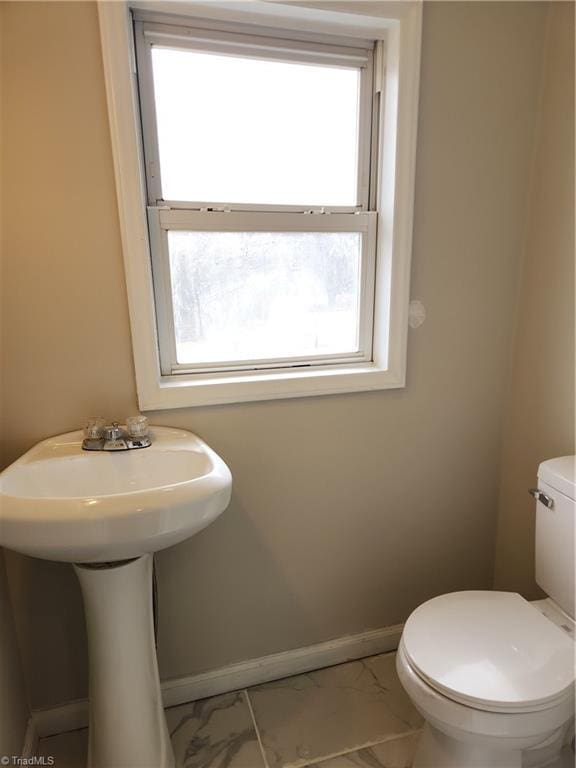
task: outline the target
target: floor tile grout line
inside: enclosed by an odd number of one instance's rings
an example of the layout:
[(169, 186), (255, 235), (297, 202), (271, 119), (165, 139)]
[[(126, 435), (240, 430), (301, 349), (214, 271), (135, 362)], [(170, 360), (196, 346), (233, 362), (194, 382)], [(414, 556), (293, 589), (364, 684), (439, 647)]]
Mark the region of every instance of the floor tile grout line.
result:
[(259, 728), (256, 719), (250, 698), (247, 689), (244, 689), (243, 693), (244, 693), (245, 698), (251, 717), (255, 731), (260, 749), (263, 761), (265, 768), (269, 768), (269, 766), (266, 755), (264, 747), (262, 741)]
[(368, 749), (379, 745), (388, 743), (419, 734), (423, 729), (419, 728), (399, 734), (395, 734), (377, 741), (368, 742), (343, 751), (322, 756), (305, 763), (295, 762), (285, 764), (282, 768), (309, 768), (309, 766), (315, 766), (329, 760), (355, 753), (364, 749)]

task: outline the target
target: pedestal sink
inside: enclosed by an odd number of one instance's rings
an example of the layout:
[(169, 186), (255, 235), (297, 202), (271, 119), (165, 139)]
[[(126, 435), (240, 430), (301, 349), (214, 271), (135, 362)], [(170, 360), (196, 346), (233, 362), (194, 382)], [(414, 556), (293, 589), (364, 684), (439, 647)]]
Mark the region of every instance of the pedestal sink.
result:
[(229, 505), (232, 476), (222, 459), (192, 432), (154, 426), (151, 431), (152, 447), (111, 453), (82, 451), (82, 431), (64, 434), (39, 443), (0, 474), (0, 545), (34, 557), (73, 563), (83, 592), (88, 636), (90, 667), (90, 718), (88, 767), (92, 768), (172, 768), (174, 760), (164, 716), (155, 650), (152, 602), (152, 553), (187, 539), (211, 523)]

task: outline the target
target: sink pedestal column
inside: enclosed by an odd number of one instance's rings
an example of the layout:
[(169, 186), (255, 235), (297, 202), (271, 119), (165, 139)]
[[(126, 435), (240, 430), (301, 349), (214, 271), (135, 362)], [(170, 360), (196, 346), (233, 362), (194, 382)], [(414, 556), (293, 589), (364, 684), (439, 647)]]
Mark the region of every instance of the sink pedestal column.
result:
[(152, 554), (115, 564), (74, 565), (83, 593), (89, 649), (89, 691), (90, 699), (88, 768), (174, 768), (175, 764), (163, 709), (155, 647), (152, 602)]

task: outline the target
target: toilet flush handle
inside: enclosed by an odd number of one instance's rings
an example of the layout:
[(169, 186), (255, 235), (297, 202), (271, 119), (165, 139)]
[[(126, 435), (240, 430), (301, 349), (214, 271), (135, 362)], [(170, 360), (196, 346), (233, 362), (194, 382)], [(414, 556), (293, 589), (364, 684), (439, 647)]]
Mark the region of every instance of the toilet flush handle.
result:
[(529, 490), (530, 495), (532, 495), (536, 500), (540, 502), (545, 506), (551, 510), (554, 506), (554, 500), (549, 496), (537, 488)]

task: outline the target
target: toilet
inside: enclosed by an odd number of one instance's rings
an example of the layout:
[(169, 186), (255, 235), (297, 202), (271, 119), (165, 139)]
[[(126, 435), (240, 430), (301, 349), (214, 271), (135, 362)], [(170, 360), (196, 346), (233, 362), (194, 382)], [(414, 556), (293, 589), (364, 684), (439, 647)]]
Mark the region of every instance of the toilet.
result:
[(536, 521), (536, 581), (549, 597), (530, 603), (516, 593), (492, 591), (464, 591), (437, 596), (418, 607), (406, 621), (397, 655), (397, 669), (401, 683), (426, 722), (416, 752), (414, 768), (540, 768), (573, 765), (575, 628), (574, 617), (575, 457), (564, 457), (543, 462), (538, 469), (538, 489), (530, 492), (537, 498)]

